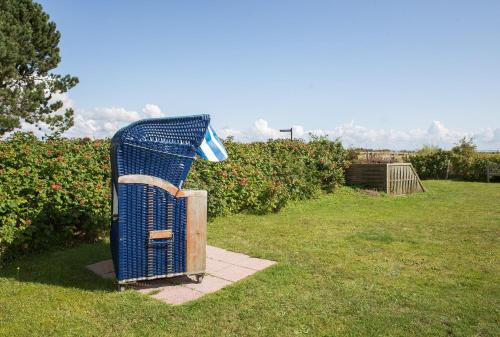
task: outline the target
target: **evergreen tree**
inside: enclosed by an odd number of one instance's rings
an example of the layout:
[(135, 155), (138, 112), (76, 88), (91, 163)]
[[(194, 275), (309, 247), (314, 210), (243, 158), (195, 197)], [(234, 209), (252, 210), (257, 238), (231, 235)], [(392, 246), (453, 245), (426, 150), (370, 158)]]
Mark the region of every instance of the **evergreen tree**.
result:
[(21, 127), (22, 121), (38, 126), (42, 123), (47, 123), (51, 130), (57, 134), (62, 133), (73, 125), (73, 109), (67, 109), (61, 112), (63, 105), (62, 101), (54, 99), (54, 94), (65, 93), (78, 83), (78, 78), (68, 75), (63, 76), (51, 73), (61, 60), (58, 46), (60, 39), (60, 34), (55, 23), (50, 21), (49, 15), (43, 11), (42, 6), (30, 0), (0, 0), (0, 135)]

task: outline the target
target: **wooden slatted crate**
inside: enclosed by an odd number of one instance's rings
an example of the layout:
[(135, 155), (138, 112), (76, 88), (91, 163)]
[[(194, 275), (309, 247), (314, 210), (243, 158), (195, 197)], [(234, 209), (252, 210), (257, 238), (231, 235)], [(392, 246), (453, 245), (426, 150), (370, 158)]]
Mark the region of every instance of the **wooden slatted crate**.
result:
[(352, 185), (358, 185), (382, 190), (391, 195), (399, 195), (426, 191), (420, 180), (414, 168), (411, 163), (353, 163), (350, 168), (346, 170), (346, 174), (347, 182)]

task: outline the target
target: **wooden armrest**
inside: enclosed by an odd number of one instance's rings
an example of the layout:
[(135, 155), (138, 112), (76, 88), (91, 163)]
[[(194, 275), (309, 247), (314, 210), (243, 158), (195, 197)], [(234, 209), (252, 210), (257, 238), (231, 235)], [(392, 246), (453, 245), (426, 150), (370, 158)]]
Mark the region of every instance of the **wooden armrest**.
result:
[(204, 190), (182, 190), (176, 187), (176, 186), (165, 180), (157, 177), (146, 175), (125, 175), (118, 178), (118, 183), (135, 184), (133, 183), (140, 184), (152, 185), (160, 188), (165, 190), (171, 194), (176, 197), (202, 197), (206, 198), (208, 192)]
[(139, 184), (143, 184), (152, 185), (163, 189), (167, 191), (171, 194), (176, 197), (184, 197), (183, 192), (173, 184), (163, 179), (157, 177), (146, 175), (140, 175), (126, 175), (118, 177), (118, 183), (135, 184), (133, 183)]

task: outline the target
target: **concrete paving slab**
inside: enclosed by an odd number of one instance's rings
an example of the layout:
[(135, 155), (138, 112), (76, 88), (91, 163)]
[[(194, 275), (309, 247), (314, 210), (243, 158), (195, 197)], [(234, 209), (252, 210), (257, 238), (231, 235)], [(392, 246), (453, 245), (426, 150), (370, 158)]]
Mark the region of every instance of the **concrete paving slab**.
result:
[(231, 264), (229, 263), (218, 260), (213, 259), (211, 258), (207, 258), (206, 261), (206, 272), (210, 274), (211, 273), (218, 271), (227, 267), (231, 266)]
[(276, 262), (274, 261), (256, 258), (250, 258), (252, 257), (245, 259), (241, 260), (236, 263), (238, 266), (247, 268), (257, 270), (257, 271), (262, 270), (275, 264)]
[(88, 265), (87, 268), (96, 274), (101, 276), (105, 274), (113, 273), (114, 275), (114, 267), (112, 261), (113, 260), (106, 260), (94, 264)]
[(230, 281), (235, 282), (245, 278), (255, 273), (257, 271), (256, 270), (243, 267), (235, 266), (237, 265), (232, 265), (232, 266), (224, 268), (224, 269), (211, 273), (211, 275), (212, 275), (219, 278)]
[[(244, 254), (233, 252), (220, 248), (212, 246), (207, 246), (207, 257), (206, 274), (202, 282), (199, 284), (192, 279), (186, 276), (143, 281), (132, 284), (130, 288), (170, 304), (175, 305), (182, 304), (199, 298), (206, 294), (215, 292), (223, 288), (249, 276), (276, 263), (273, 261), (255, 258)], [(115, 278), (112, 260), (106, 260), (87, 266), (87, 268), (96, 274), (104, 278)]]
[(218, 255), (222, 254), (227, 251), (227, 250), (218, 247), (212, 246), (207, 245), (206, 249), (207, 255), (208, 256), (212, 258), (213, 258)]
[(162, 290), (158, 293), (152, 296), (153, 297), (173, 305), (182, 304), (189, 301), (196, 299), (204, 295), (204, 293), (179, 285), (172, 287), (168, 287)]
[(101, 275), (103, 278), (108, 279), (113, 279), (115, 278), (115, 274), (113, 270), (112, 272), (105, 273)]
[(212, 275), (206, 275), (201, 283), (198, 283), (186, 284), (185, 287), (201, 292), (205, 294), (214, 292), (219, 290), (228, 285), (232, 284), (233, 282), (216, 277)]
[(239, 253), (228, 251), (218, 253), (215, 257), (211, 257), (211, 258), (228, 263), (233, 264), (237, 264), (239, 261), (244, 260), (249, 258), (249, 256), (241, 253)]

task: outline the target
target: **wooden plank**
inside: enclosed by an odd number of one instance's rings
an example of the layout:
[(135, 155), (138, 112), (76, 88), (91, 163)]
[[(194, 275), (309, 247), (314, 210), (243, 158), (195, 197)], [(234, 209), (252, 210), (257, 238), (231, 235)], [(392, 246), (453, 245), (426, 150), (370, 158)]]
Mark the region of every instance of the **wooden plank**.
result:
[(399, 165), (398, 166), (399, 175), (398, 188), (399, 195), (403, 194), (404, 176), (404, 167)]
[(403, 191), (402, 192), (403, 186), (403, 166), (398, 165), (398, 194), (401, 195)]
[(206, 252), (207, 230), (207, 191), (188, 191), (187, 208), (186, 247), (186, 273), (201, 273), (205, 272), (206, 266)]
[(390, 171), (391, 167), (390, 165), (386, 165), (386, 173), (385, 177), (386, 193), (389, 194), (390, 194)]
[(400, 194), (404, 194), (404, 189), (405, 173), (405, 167), (403, 166), (399, 166), (400, 170), (401, 177), (400, 180)]
[(392, 172), (392, 167), (388, 165), (387, 168), (387, 193), (390, 194), (391, 194), (391, 190)]
[(400, 195), (402, 194), (402, 185), (403, 167), (399, 165), (397, 166), (398, 170), (398, 180), (397, 178), (398, 183), (397, 194)]
[(141, 175), (137, 174), (135, 175), (125, 175), (118, 178), (118, 183), (132, 184), (136, 183), (137, 184), (143, 184), (152, 185), (163, 189), (167, 191), (171, 194), (175, 196), (181, 191), (174, 185), (167, 181), (163, 179), (157, 177), (146, 175)]
[(406, 194), (407, 192), (407, 183), (408, 179), (407, 174), (407, 168), (406, 166), (402, 166), (403, 177), (402, 186), (402, 194)]
[(397, 195), (398, 193), (398, 189), (399, 171), (398, 166), (394, 166), (394, 176), (393, 180), (394, 184), (394, 194)]
[(413, 193), (414, 191), (414, 186), (415, 176), (414, 176), (412, 171), (410, 167), (409, 170), (410, 179), (409, 188), (409, 193)]
[(407, 173), (408, 177), (406, 185), (407, 185), (406, 193), (411, 193), (412, 186), (412, 182), (413, 176), (410, 171), (407, 170)]
[(399, 168), (398, 166), (394, 166), (394, 180), (393, 178), (394, 184), (394, 194), (396, 195), (398, 194), (399, 182)]
[(401, 194), (406, 194), (407, 190), (406, 188), (407, 176), (407, 170), (405, 166), (401, 166), (402, 174), (403, 177), (402, 182)]
[(396, 175), (396, 167), (391, 165), (391, 194), (395, 194), (396, 190), (395, 191)]
[(412, 193), (412, 186), (414, 178), (414, 176), (410, 168), (409, 167), (407, 168), (408, 174), (408, 192), (406, 193)]
[(397, 195), (401, 194), (401, 166), (397, 165), (399, 166), (396, 166), (397, 173), (396, 180), (396, 193)]
[(414, 193), (415, 191), (415, 184), (416, 178), (411, 169), (411, 167), (409, 170), (411, 178), (410, 187), (410, 193)]
[(389, 177), (390, 181), (389, 185), (390, 183), (389, 193), (392, 194), (393, 194), (394, 186), (394, 166), (390, 165), (392, 166), (389, 167), (390, 173)]
[(409, 181), (411, 178), (409, 174), (408, 169), (406, 166), (403, 166), (405, 179), (404, 184), (403, 193), (405, 194), (409, 193)]
[(172, 238), (172, 230), (152, 230), (154, 231), (149, 231), (149, 238), (150, 240), (157, 239), (168, 239)]
[(392, 194), (397, 194), (397, 181), (398, 173), (397, 166), (393, 166), (392, 168), (393, 172), (392, 182), (393, 186), (392, 190)]
[(399, 168), (398, 166), (394, 166), (395, 173), (393, 181), (394, 181), (394, 194), (397, 195), (399, 194)]
[(418, 183), (417, 185), (419, 186), (418, 190), (425, 192), (426, 190), (421, 181), (415, 169), (411, 163), (410, 165), (411, 169)]
[(411, 188), (411, 184), (412, 176), (413, 176), (410, 171), (408, 167), (405, 168), (407, 177), (406, 185), (406, 188), (405, 193), (410, 193)]
[(392, 170), (391, 175), (391, 195), (395, 194), (396, 192), (396, 166), (392, 166), (391, 169)]
[(155, 186), (165, 190), (171, 194), (176, 197), (186, 197), (198, 193), (202, 192), (195, 190), (187, 191), (189, 190), (182, 190), (178, 188), (174, 185), (166, 180), (157, 177), (146, 175), (134, 174), (136, 175), (125, 175), (118, 178), (118, 183), (131, 184), (143, 184)]
[(406, 190), (407, 175), (407, 171), (406, 166), (401, 166), (402, 174), (403, 177), (402, 182), (401, 194), (406, 194), (407, 188)]
[(203, 198), (207, 199), (207, 191), (203, 190), (182, 190), (182, 196), (185, 197), (189, 198), (190, 197), (196, 197)]

